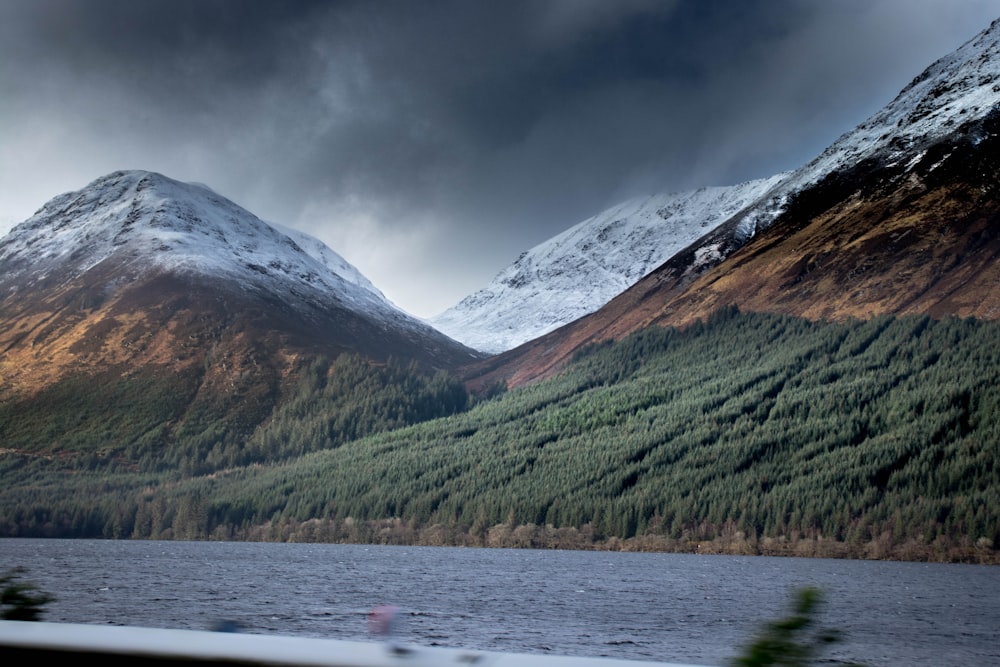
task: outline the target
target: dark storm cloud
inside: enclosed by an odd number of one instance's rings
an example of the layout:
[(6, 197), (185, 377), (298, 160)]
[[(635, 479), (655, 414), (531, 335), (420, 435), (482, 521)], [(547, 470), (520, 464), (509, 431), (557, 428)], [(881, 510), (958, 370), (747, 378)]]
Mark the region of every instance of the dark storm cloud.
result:
[(0, 0), (0, 196), (19, 221), (50, 197), (118, 168), (148, 168), (182, 180), (203, 181), (262, 217), (311, 231), (356, 264), (398, 304), (426, 316), (479, 288), (522, 251), (628, 196), (735, 182), (797, 167), (881, 106), (925, 66), (986, 27), (994, 10), (986, 0), (587, 0), (276, 2), (241, 0)]

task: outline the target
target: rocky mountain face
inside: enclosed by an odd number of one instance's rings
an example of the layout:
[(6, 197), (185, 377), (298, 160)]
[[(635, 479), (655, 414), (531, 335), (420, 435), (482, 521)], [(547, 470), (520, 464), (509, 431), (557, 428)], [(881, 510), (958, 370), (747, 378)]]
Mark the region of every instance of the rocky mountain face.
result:
[(685, 193), (664, 194), (629, 200), (600, 213), (527, 251), (495, 277), (490, 284), (429, 321), (436, 328), (477, 350), (493, 354), (506, 351), (597, 310), (692, 242), (751, 205), (787, 175), (781, 175), (726, 187), (708, 187)]
[(516, 386), (544, 377), (565, 364), (580, 347), (599, 341), (620, 338), (650, 325), (685, 326), (724, 306), (827, 320), (913, 313), (994, 319), (1000, 314), (1000, 20), (964, 46), (929, 67), (880, 112), (836, 142), (820, 156), (776, 184), (756, 202), (697, 240), (596, 312), (506, 353), (471, 364), (465, 373), (473, 385), (501, 382)]
[(316, 239), (270, 225), (203, 186), (181, 183), (151, 172), (129, 171), (110, 174), (77, 191), (56, 197), (0, 241), (0, 401), (25, 400), (66, 380), (107, 383), (146, 378), (175, 382), (175, 389), (211, 405), (224, 404), (233, 415), (265, 412), (301, 359), (319, 354), (333, 357), (342, 352), (355, 352), (376, 362), (392, 356), (433, 368), (450, 368), (475, 358), (474, 352), (393, 306), (357, 270)]

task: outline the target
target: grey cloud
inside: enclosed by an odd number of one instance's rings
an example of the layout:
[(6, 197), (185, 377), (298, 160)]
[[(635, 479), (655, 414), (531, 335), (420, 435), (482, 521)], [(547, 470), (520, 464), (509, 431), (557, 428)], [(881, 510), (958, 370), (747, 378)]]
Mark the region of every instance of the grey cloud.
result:
[[(0, 201), (29, 212), (56, 194), (117, 168), (147, 168), (206, 183), (267, 219), (307, 228), (340, 250), (379, 244), (370, 263), (356, 262), (390, 297), (408, 291), (406, 306), (429, 314), (479, 288), (520, 252), (627, 196), (736, 182), (799, 166), (882, 105), (922, 68), (986, 26), (995, 10), (987, 0), (665, 0), (592, 0), (267, 2), (248, 0), (0, 0), (0, 183)], [(408, 247), (427, 254), (411, 258), (405, 277), (397, 270)]]

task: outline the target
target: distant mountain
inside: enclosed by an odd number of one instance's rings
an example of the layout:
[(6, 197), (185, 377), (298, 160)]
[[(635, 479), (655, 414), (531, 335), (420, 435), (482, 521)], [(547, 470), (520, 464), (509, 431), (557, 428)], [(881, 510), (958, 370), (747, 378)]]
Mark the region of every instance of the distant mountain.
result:
[(515, 386), (548, 375), (566, 363), (579, 348), (594, 342), (618, 338), (651, 325), (686, 325), (726, 306), (828, 320), (911, 313), (1000, 318), (1000, 27), (1000, 20), (920, 74), (887, 106), (851, 132), (846, 133), (817, 158), (776, 183), (752, 204), (679, 252), (598, 311), (508, 352), (473, 364), (465, 371), (472, 384), (503, 381)]
[(475, 358), (474, 352), (392, 305), (358, 270), (314, 238), (269, 224), (204, 186), (182, 183), (149, 171), (120, 171), (98, 179), (81, 190), (57, 196), (0, 240), (0, 398), (33, 394), (70, 376), (128, 377), (145, 374), (186, 378), (207, 394), (241, 394), (265, 404), (303, 357), (351, 352), (381, 363), (390, 357), (417, 362), (429, 368), (448, 368)]
[(598, 309), (682, 249), (750, 205), (783, 180), (785, 174), (732, 186), (703, 188), (689, 192), (637, 198), (608, 209), (523, 253), (515, 262), (499, 273), (487, 287), (465, 298), (459, 304), (428, 320), (436, 328), (473, 348), (492, 354), (508, 350)]

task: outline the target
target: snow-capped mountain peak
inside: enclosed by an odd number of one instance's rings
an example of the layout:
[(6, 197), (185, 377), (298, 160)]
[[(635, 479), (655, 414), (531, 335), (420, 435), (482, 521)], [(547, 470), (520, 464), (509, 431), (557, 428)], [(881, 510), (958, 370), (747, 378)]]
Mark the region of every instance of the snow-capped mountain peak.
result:
[(743, 242), (771, 224), (782, 212), (793, 194), (815, 184), (823, 177), (875, 157), (888, 165), (901, 159), (920, 160), (922, 148), (957, 130), (961, 125), (1000, 111), (1000, 18), (978, 35), (928, 67), (916, 77), (888, 104), (862, 124), (843, 135), (820, 155), (785, 179), (763, 197), (760, 203), (746, 214), (737, 229), (737, 241)]
[(495, 353), (510, 349), (600, 308), (679, 251), (742, 210), (783, 179), (784, 173), (773, 177), (726, 187), (708, 187), (688, 192), (656, 195), (628, 200), (582, 222), (527, 251), (495, 277), (487, 287), (463, 299), (459, 304), (428, 320), (434, 327), (480, 351)]
[(349, 262), (315, 238), (298, 231), (265, 222), (204, 185), (185, 183), (148, 171), (119, 171), (97, 179), (81, 190), (57, 196), (0, 240), (0, 264), (6, 269), (0, 281), (0, 297), (56, 276), (63, 283), (103, 266), (115, 266), (115, 275), (136, 277), (156, 271), (226, 278), (246, 290), (270, 291), (291, 302), (331, 302), (390, 325), (422, 333), (435, 332), (426, 323), (401, 311)]

